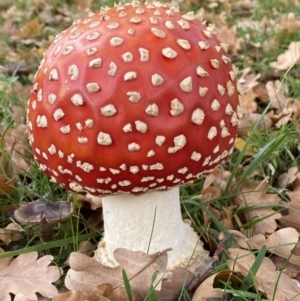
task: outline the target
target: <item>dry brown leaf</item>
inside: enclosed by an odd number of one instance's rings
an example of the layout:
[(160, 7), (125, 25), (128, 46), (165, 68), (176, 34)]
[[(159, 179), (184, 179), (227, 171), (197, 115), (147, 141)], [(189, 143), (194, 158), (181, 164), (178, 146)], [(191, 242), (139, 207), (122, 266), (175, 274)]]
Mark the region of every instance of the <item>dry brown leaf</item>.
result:
[[(281, 219), (281, 214), (274, 211), (273, 207), (278, 205), (281, 201), (279, 197), (275, 194), (267, 194), (265, 193), (268, 187), (267, 181), (259, 181), (251, 183), (244, 183), (241, 188), (240, 192), (234, 199), (235, 204), (242, 208), (253, 207), (246, 211), (245, 216), (247, 221), (251, 221), (256, 218), (263, 219), (254, 225), (254, 234), (261, 234), (272, 233), (276, 230), (277, 226), (276, 220)], [(260, 205), (264, 204), (264, 206)]]
[(237, 30), (236, 26), (231, 27), (233, 28), (228, 28), (227, 26), (223, 26), (223, 28), (222, 26), (218, 32), (218, 35), (221, 41), (229, 45), (229, 50), (228, 48), (229, 53), (236, 53), (241, 50), (243, 42), (243, 40), (237, 36)]
[(294, 64), (299, 63), (300, 59), (300, 41), (294, 42), (296, 41), (292, 41), (289, 45), (288, 49), (283, 53), (278, 56), (276, 62), (272, 62), (270, 63), (271, 67), (272, 67), (279, 70), (286, 70), (293, 66)]
[[(8, 175), (21, 174), (28, 171), (30, 167), (31, 159), (32, 155), (28, 141), (27, 126), (22, 124), (15, 129), (10, 128), (5, 134), (3, 146), (10, 155), (11, 157), (9, 167), (5, 169)], [(11, 167), (11, 163), (13, 163), (13, 167)]]
[(1, 240), (8, 245), (10, 242), (15, 241), (21, 240), (23, 237), (23, 236), (20, 232), (21, 229), (20, 226), (14, 223), (9, 223), (4, 229), (0, 228), (0, 240)]
[(280, 18), (280, 21), (276, 29), (279, 31), (281, 31), (285, 34), (296, 34), (299, 32), (300, 28), (300, 20), (298, 16), (297, 16), (292, 12), (289, 13), (284, 15), (283, 14)]
[(207, 187), (202, 190), (201, 203), (205, 203), (210, 202), (213, 200), (220, 198), (222, 194), (222, 192), (220, 188), (215, 186), (211, 186)]
[(243, 72), (238, 81), (239, 89), (240, 93), (243, 95), (253, 91), (251, 90), (259, 84), (258, 79), (262, 76), (259, 74), (255, 74), (251, 73), (252, 71), (253, 70), (249, 67), (248, 67), (244, 69)]
[(300, 192), (300, 173), (298, 173), (296, 179), (293, 181), (292, 186), (293, 188), (293, 192)]
[[(299, 301), (300, 299), (300, 289), (293, 280), (283, 273), (277, 271), (275, 266), (269, 258), (265, 257), (257, 273), (254, 277), (257, 284), (258, 289), (265, 294), (272, 300), (284, 301), (288, 300)], [(255, 260), (255, 256), (250, 252), (245, 250), (239, 249), (234, 249), (232, 248), (228, 250), (229, 259), (230, 257), (232, 260), (228, 262), (229, 268), (236, 272), (241, 273), (245, 277), (247, 276)]]
[(13, 189), (14, 178), (10, 180), (6, 180), (8, 179), (3, 175), (0, 174), (0, 195), (4, 195), (10, 193)]
[(292, 106), (293, 108), (293, 120), (294, 122), (298, 120), (299, 118), (300, 120), (300, 99), (294, 99)]
[(252, 113), (256, 111), (257, 109), (257, 103), (253, 100), (255, 100), (256, 95), (253, 90), (254, 89), (249, 89), (245, 94), (241, 95), (239, 95), (239, 98), (240, 106), (243, 112)]
[(79, 245), (78, 252), (83, 254), (88, 255), (95, 249), (96, 245), (92, 243), (89, 241), (83, 241), (79, 242)]
[[(219, 221), (221, 218), (221, 212), (212, 206), (211, 203), (214, 199), (221, 197), (222, 193), (220, 188), (215, 186), (208, 186), (203, 189), (200, 197), (200, 201)], [(204, 211), (202, 213), (203, 219), (203, 223), (204, 227), (209, 227), (210, 222), (211, 222), (211, 216)]]
[(246, 249), (256, 249), (258, 250), (265, 246), (267, 247), (269, 252), (277, 255), (281, 257), (289, 260), (289, 262), (295, 265), (300, 265), (300, 256), (292, 255), (291, 254), (298, 242), (298, 232), (294, 228), (289, 227), (282, 229), (278, 230), (273, 233), (267, 238), (263, 235), (259, 234), (249, 238), (245, 237), (241, 232), (234, 230), (229, 231), (234, 234), (235, 240), (240, 247)]
[(40, 25), (38, 18), (31, 20), (22, 26), (21, 27), (18, 36), (19, 39), (24, 39), (33, 38), (40, 34), (41, 32), (41, 23)]
[(181, 292), (182, 288), (189, 284), (193, 279), (194, 278), (194, 274), (190, 272), (186, 269), (181, 267), (176, 267), (173, 271), (171, 279), (164, 279), (162, 282), (161, 289), (155, 292), (157, 296), (158, 300), (170, 301), (177, 300), (178, 300), (179, 293)]
[(278, 114), (282, 112), (287, 109), (290, 104), (290, 98), (287, 98), (286, 95), (288, 93), (287, 88), (286, 86), (282, 84), (282, 82), (278, 80), (274, 81), (276, 82), (271, 81), (267, 82), (266, 87), (269, 98), (269, 99), (271, 103), (270, 109), (271, 108), (276, 110), (276, 114)]
[(257, 130), (258, 128), (259, 132), (265, 133), (267, 130), (271, 128), (273, 123), (269, 116), (267, 115), (262, 116), (261, 114), (257, 113), (244, 113), (243, 117), (240, 121), (238, 127), (238, 135), (243, 138), (247, 139), (251, 130), (252, 130), (254, 125), (259, 122), (258, 126), (257, 124)]
[(224, 293), (223, 289), (214, 287), (214, 281), (215, 283), (217, 279), (224, 283), (232, 282), (241, 284), (242, 281), (236, 276), (233, 274), (231, 270), (225, 269), (220, 272), (209, 277), (202, 282), (196, 290), (193, 296), (192, 301), (213, 300), (221, 300), (223, 296), (224, 298)]
[(288, 259), (290, 263), (300, 266), (300, 256), (292, 255), (291, 254), (293, 250), (298, 243), (299, 239), (299, 235), (297, 231), (293, 228), (289, 227), (286, 228), (277, 230), (268, 237), (265, 244), (269, 251), (281, 257)]
[(292, 183), (296, 180), (298, 172), (298, 168), (294, 166), (294, 167), (289, 168), (288, 172), (286, 173), (284, 173), (278, 176), (277, 183), (277, 187), (282, 188), (286, 188), (286, 186)]
[(261, 234), (258, 234), (248, 238), (243, 234), (239, 231), (235, 230), (230, 230), (229, 232), (233, 234), (234, 234), (234, 238), (239, 247), (240, 247), (247, 250), (250, 249), (260, 249), (264, 244), (266, 240), (265, 236)]
[(300, 226), (299, 222), (300, 216), (300, 206), (299, 195), (299, 191), (291, 191), (293, 192), (288, 192), (287, 194), (290, 200), (290, 202), (286, 202), (281, 203), (284, 204), (288, 211), (288, 215), (283, 215), (280, 219), (280, 223), (286, 227), (292, 227), (296, 229), (298, 231), (300, 231)]
[[(144, 283), (141, 294), (145, 293), (147, 294), (151, 281), (151, 279), (156, 270), (162, 272), (165, 270), (167, 261), (167, 254), (164, 253), (159, 256), (156, 254), (148, 255), (142, 252), (135, 252), (121, 248), (114, 252), (115, 259), (120, 263), (120, 267), (112, 268), (104, 266), (94, 259), (76, 252), (71, 253), (69, 260), (69, 263), (71, 268), (68, 272), (65, 280), (65, 284), (68, 289), (73, 290), (81, 289), (85, 294), (90, 294), (97, 285), (104, 283), (110, 283), (113, 287), (120, 286), (123, 284), (122, 272), (123, 268), (126, 272), (129, 279), (138, 275)], [(136, 282), (140, 282), (137, 279)]]
[(217, 275), (218, 274), (215, 274), (205, 279), (196, 290), (193, 296), (192, 301), (213, 300), (222, 300), (223, 294), (223, 289), (219, 288), (214, 288), (213, 285), (214, 282)]
[[(258, 100), (259, 100), (259, 102), (265, 103), (269, 101), (269, 99), (266, 88), (264, 83), (259, 83), (258, 85), (253, 88), (253, 92)], [(274, 79), (275, 76), (274, 75), (272, 79)], [(274, 72), (275, 74), (275, 71)], [(268, 79), (269, 81), (269, 78)]]
[(38, 298), (34, 300), (28, 298), (24, 295), (25, 294), (19, 293), (14, 296), (13, 301), (49, 301), (49, 298), (39, 295), (38, 294)]
[[(229, 171), (221, 169), (222, 168), (217, 167), (207, 176), (205, 177), (205, 181), (203, 186), (203, 190), (208, 187), (212, 185), (221, 189), (221, 191), (225, 189), (227, 185), (228, 181), (229, 177), (230, 179), (231, 174)], [(234, 179), (233, 182), (235, 182)]]
[(224, 213), (225, 211), (226, 216), (223, 220), (222, 218), (222, 224), (225, 229), (230, 230), (234, 228), (233, 221), (233, 216), (234, 212), (233, 212), (236, 207), (234, 206), (230, 206), (228, 207), (223, 207)]
[[(157, 272), (161, 274), (165, 272), (167, 261), (167, 252), (160, 252), (149, 255), (142, 252), (136, 252), (121, 248), (114, 251), (115, 259), (120, 263), (120, 267), (112, 268), (104, 266), (94, 259), (79, 253), (74, 252), (70, 254), (69, 263), (71, 268), (68, 272), (65, 281), (66, 287), (71, 290), (81, 290), (86, 294), (91, 294), (94, 288), (98, 285), (104, 283), (110, 283), (114, 288), (121, 287), (123, 284), (122, 270), (126, 271), (127, 276), (130, 281), (132, 290), (134, 292), (137, 301), (142, 300), (148, 294), (153, 275)], [(163, 280), (162, 284), (161, 292), (164, 296), (165, 300), (172, 300), (171, 297), (180, 293), (182, 286), (178, 285), (179, 280), (180, 281), (188, 283), (194, 278), (192, 273), (184, 269), (185, 277), (183, 277), (183, 271), (180, 269), (175, 272), (171, 282), (168, 280)], [(178, 272), (181, 277), (178, 277)], [(167, 298), (171, 295), (170, 299)]]
[(53, 282), (59, 279), (61, 271), (57, 266), (49, 266), (54, 256), (47, 255), (38, 259), (38, 252), (32, 252), (30, 253), (22, 254), (14, 259), (11, 257), (0, 258), (0, 301), (10, 301), (11, 299), (10, 293), (15, 294), (21, 293), (31, 300), (37, 300), (36, 292), (49, 298), (55, 296), (58, 292), (55, 286), (51, 284)]
[[(111, 284), (105, 283), (100, 285), (99, 285), (90, 293), (92, 294), (86, 294), (80, 290), (71, 291), (64, 293), (59, 294), (55, 296), (52, 300), (53, 301), (127, 301), (129, 300), (126, 294), (126, 293), (125, 289), (121, 287), (115, 290), (113, 288)], [(135, 301), (134, 295), (133, 297), (133, 301)]]
[[(241, 138), (237, 137), (235, 141), (235, 147), (241, 152), (244, 148), (247, 142), (247, 141)], [(254, 151), (252, 146), (249, 144), (248, 144), (244, 154), (246, 156), (252, 157), (256, 155), (255, 151)]]

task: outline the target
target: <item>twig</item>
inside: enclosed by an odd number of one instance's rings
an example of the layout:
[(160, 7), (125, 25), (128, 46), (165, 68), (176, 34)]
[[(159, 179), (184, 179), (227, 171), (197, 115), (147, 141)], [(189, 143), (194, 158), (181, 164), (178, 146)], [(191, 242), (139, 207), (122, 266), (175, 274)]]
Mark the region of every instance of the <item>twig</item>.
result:
[(216, 267), (219, 262), (219, 259), (224, 250), (226, 244), (228, 239), (229, 238), (225, 237), (219, 243), (215, 252), (212, 257), (210, 261), (202, 272), (195, 276), (194, 280), (187, 286), (187, 290), (191, 293), (195, 291), (198, 286), (207, 278), (210, 276), (210, 272)]

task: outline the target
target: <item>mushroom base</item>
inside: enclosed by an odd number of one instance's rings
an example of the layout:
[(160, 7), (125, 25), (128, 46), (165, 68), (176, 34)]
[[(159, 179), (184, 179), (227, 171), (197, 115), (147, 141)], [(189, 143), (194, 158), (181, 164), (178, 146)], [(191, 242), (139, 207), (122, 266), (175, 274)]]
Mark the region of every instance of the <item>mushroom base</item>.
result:
[(109, 196), (102, 199), (104, 222), (105, 235), (95, 252), (95, 258), (105, 266), (114, 267), (118, 265), (113, 255), (114, 250), (118, 248), (125, 248), (135, 251), (142, 251), (150, 254), (170, 248), (173, 250), (168, 253), (168, 261), (167, 270), (172, 270), (177, 266), (187, 267), (191, 272), (195, 273), (201, 271), (206, 265), (209, 259), (208, 252), (203, 249), (203, 245), (198, 236), (190, 226), (182, 220), (180, 208), (179, 191), (179, 187), (163, 192), (156, 191), (137, 196), (127, 195), (121, 195)]

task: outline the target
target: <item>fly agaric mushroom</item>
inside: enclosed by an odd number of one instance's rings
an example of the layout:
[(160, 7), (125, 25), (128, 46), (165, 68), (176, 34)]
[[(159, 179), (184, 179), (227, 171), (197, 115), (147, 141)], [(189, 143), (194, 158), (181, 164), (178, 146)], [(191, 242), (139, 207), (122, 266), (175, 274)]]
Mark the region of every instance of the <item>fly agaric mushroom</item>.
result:
[(114, 249), (121, 247), (151, 253), (168, 248), (174, 249), (168, 255), (168, 269), (189, 264), (192, 271), (206, 263), (208, 257), (192, 228), (181, 220), (179, 186), (193, 181), (204, 176), (225, 160), (232, 151), (236, 135), (239, 113), (235, 70), (226, 53), (228, 46), (218, 39), (215, 28), (203, 24), (194, 18), (193, 13), (181, 14), (176, 6), (169, 7), (158, 2), (141, 3), (134, 1), (129, 4), (117, 4), (112, 8), (106, 7), (82, 20), (75, 21), (72, 26), (56, 36), (55, 40), (46, 52), (35, 77), (28, 108), (29, 139), (39, 168), (67, 189), (75, 191), (86, 191), (92, 194), (103, 196), (103, 207), (105, 235), (94, 256), (104, 264), (110, 266), (118, 265), (113, 256)]

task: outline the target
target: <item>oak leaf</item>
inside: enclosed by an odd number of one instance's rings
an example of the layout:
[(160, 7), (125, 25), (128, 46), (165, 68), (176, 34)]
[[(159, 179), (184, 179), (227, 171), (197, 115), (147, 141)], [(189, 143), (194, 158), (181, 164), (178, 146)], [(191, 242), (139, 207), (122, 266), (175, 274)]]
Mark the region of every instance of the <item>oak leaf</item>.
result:
[(272, 233), (276, 230), (277, 226), (276, 220), (281, 219), (281, 214), (274, 211), (272, 207), (276, 206), (280, 203), (280, 199), (277, 195), (273, 194), (267, 194), (266, 191), (268, 187), (267, 181), (258, 181), (251, 183), (245, 183), (241, 188), (240, 192), (234, 199), (235, 204), (239, 206), (239, 208), (244, 208), (247, 221), (251, 221), (255, 219), (260, 220), (253, 226), (254, 234), (261, 234)]
[[(259, 290), (267, 295), (270, 300), (286, 301), (287, 300), (300, 301), (300, 289), (297, 285), (293, 280), (283, 273), (277, 271), (275, 266), (269, 258), (265, 257), (264, 258), (253, 280), (256, 283)], [(229, 259), (230, 257), (232, 260), (228, 262), (229, 268), (235, 272), (240, 273), (245, 277), (247, 276), (255, 260), (255, 256), (250, 251), (234, 248), (228, 250)]]
[[(258, 80), (261, 76), (261, 74), (256, 74), (252, 73), (252, 71), (250, 67), (248, 67), (243, 70), (242, 74), (239, 78), (238, 82), (240, 89), (241, 95), (247, 94), (248, 92), (252, 93), (249, 95), (253, 94), (252, 89), (258, 85), (259, 84)], [(251, 106), (256, 109), (256, 105), (254, 104)]]
[(287, 86), (282, 83), (281, 81), (277, 80), (275, 82), (271, 81), (267, 82), (266, 85), (266, 89), (271, 103), (270, 108), (275, 110), (277, 115), (278, 114), (286, 111), (289, 106), (291, 102), (291, 99), (286, 96), (288, 94), (288, 90)]
[(10, 242), (15, 241), (21, 240), (23, 237), (23, 236), (20, 232), (20, 226), (14, 223), (10, 223), (4, 228), (0, 228), (0, 240), (1, 240), (8, 245)]
[[(242, 282), (238, 277), (233, 274), (231, 270), (227, 269), (224, 269), (224, 270), (209, 277), (202, 282), (196, 290), (193, 296), (192, 301), (213, 300), (224, 300), (226, 299), (224, 295), (225, 294), (223, 288), (220, 287), (220, 284), (224, 284), (224, 286), (228, 283), (237, 283), (241, 284)], [(214, 284), (218, 282), (218, 287)]]
[[(127, 301), (129, 300), (126, 294), (126, 291), (124, 287), (120, 287), (116, 290), (113, 289), (112, 285), (107, 283), (104, 283), (99, 285), (90, 293), (92, 294), (87, 294), (80, 290), (71, 291), (64, 293), (59, 294), (54, 297), (53, 297), (52, 301)], [(133, 297), (132, 301), (135, 301), (135, 297)]]
[(222, 298), (224, 294), (223, 289), (219, 288), (214, 288), (213, 285), (214, 282), (217, 275), (218, 274), (215, 274), (211, 276), (204, 280), (196, 290), (193, 296), (192, 301), (199, 301), (212, 299), (213, 300), (222, 300)]
[(278, 56), (276, 62), (272, 62), (270, 63), (271, 67), (272, 67), (279, 70), (286, 70), (288, 69), (300, 61), (300, 41), (294, 42), (296, 41), (292, 41), (289, 45), (288, 49), (283, 53)]
[[(154, 274), (158, 273), (157, 279), (160, 281), (166, 269), (167, 261), (167, 252), (159, 252), (151, 255), (138, 251), (133, 251), (121, 248), (115, 250), (114, 257), (120, 265), (114, 268), (108, 267), (103, 265), (94, 259), (76, 252), (70, 254), (69, 263), (71, 268), (68, 272), (65, 281), (66, 287), (71, 290), (81, 290), (87, 295), (91, 294), (95, 287), (100, 284), (107, 283), (111, 284), (114, 290), (123, 286), (123, 281), (122, 270), (125, 270), (128, 278), (130, 282), (131, 288), (136, 298), (136, 301), (143, 300), (149, 292)], [(159, 283), (155, 283), (152, 285), (161, 291), (157, 293), (163, 296), (164, 300), (174, 300), (174, 296), (179, 294), (183, 285), (190, 283), (193, 277), (192, 273), (182, 268), (178, 268), (173, 271), (172, 280), (165, 279)]]
[(261, 234), (255, 235), (249, 238), (245, 237), (241, 232), (234, 230), (229, 231), (234, 234), (235, 240), (240, 247), (246, 249), (255, 249), (260, 250), (264, 246), (268, 247), (268, 252), (275, 254), (283, 258), (288, 259), (290, 263), (299, 266), (300, 264), (300, 256), (292, 255), (293, 250), (298, 243), (298, 232), (294, 228), (288, 227), (283, 229), (279, 229), (266, 238), (265, 236)]
[(286, 186), (292, 183), (296, 180), (298, 172), (298, 168), (296, 166), (289, 168), (289, 169), (287, 173), (284, 173), (278, 176), (277, 182), (277, 186), (280, 188), (286, 188)]
[(280, 219), (280, 223), (286, 227), (292, 227), (296, 229), (298, 231), (300, 231), (300, 226), (299, 222), (300, 216), (300, 210), (299, 195), (299, 191), (291, 191), (293, 192), (288, 192), (287, 194), (288, 198), (289, 196), (290, 202), (286, 202), (281, 203), (284, 204), (286, 209), (287, 209), (288, 214), (287, 215), (283, 215)]
[(60, 268), (53, 266), (49, 266), (54, 256), (47, 255), (38, 259), (38, 252), (30, 252), (32, 253), (21, 254), (16, 258), (10, 257), (0, 258), (0, 301), (10, 301), (11, 299), (10, 293), (15, 295), (21, 293), (31, 300), (37, 300), (36, 292), (44, 296), (50, 298), (57, 294), (58, 292), (55, 286), (50, 284), (60, 278)]

